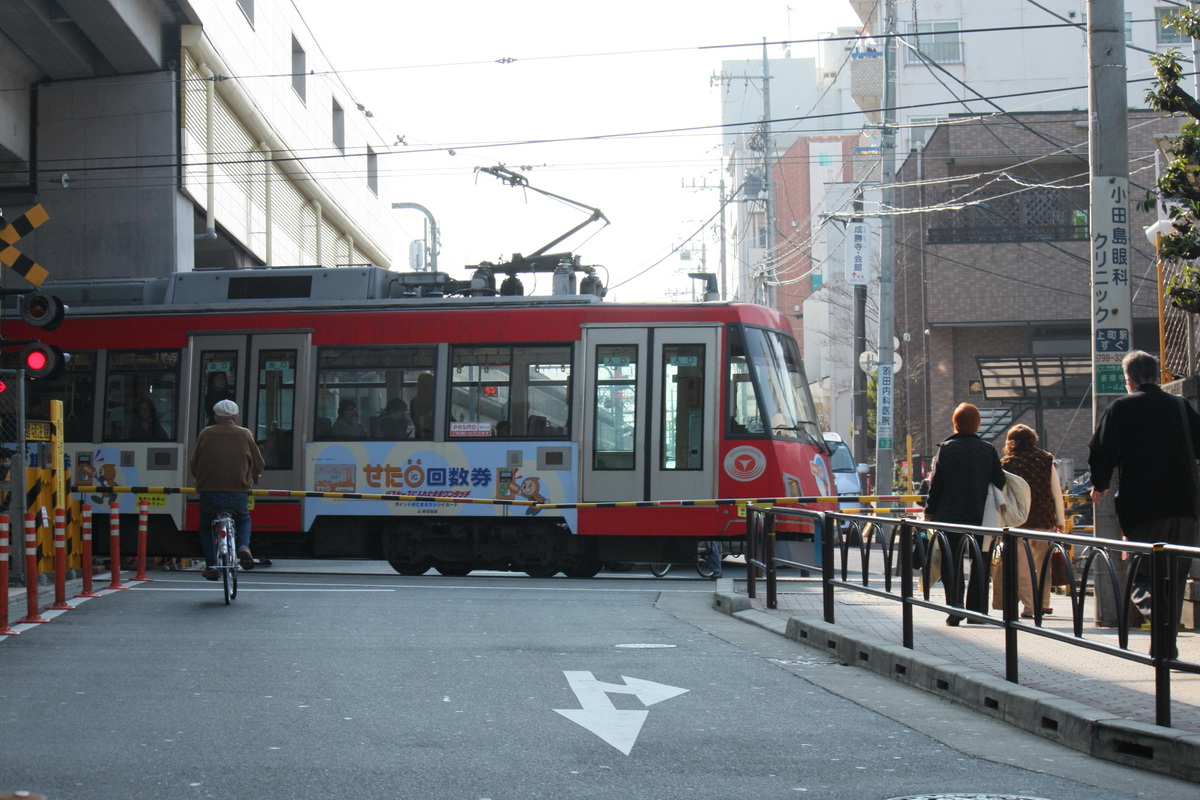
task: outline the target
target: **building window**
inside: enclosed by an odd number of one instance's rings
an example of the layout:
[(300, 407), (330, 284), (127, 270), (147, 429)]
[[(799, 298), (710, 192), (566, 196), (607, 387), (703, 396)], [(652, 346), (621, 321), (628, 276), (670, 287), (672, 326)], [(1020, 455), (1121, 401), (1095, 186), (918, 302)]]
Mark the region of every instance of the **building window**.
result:
[(292, 78), (292, 86), (302, 102), (306, 102), (306, 77), (307, 69), (305, 52), (293, 35), (291, 40), (292, 50), (291, 66)]
[(345, 150), (345, 122), (344, 111), (335, 98), (332, 102), (332, 139), (334, 144), (340, 152), (344, 154)]
[(963, 63), (961, 31), (961, 23), (958, 19), (946, 21), (923, 21), (908, 25), (907, 33), (912, 34), (904, 40), (916, 50), (907, 48), (906, 61), (907, 65), (918, 65), (924, 63), (922, 56), (939, 64)]
[(254, 0), (237, 0), (237, 4), (252, 27), (254, 23)]
[(1171, 7), (1161, 7), (1155, 9), (1155, 13), (1157, 25), (1157, 44), (1162, 45), (1178, 45), (1190, 43), (1190, 39), (1186, 34), (1175, 29), (1170, 23), (1171, 19), (1176, 15), (1179, 9)]
[(940, 124), (949, 118), (945, 116), (914, 116), (909, 118), (909, 138), (910, 146), (924, 145)]
[(367, 180), (368, 186), (372, 192), (378, 195), (379, 184), (378, 167), (378, 157), (374, 150), (368, 147), (367, 154)]

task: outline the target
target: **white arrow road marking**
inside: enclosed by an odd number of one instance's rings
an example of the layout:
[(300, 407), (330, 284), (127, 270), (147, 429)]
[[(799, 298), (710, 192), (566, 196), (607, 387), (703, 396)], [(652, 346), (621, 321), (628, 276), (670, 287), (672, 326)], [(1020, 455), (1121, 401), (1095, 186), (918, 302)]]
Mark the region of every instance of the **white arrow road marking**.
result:
[(580, 702), (581, 709), (553, 709), (558, 713), (588, 730), (624, 754), (629, 755), (648, 715), (648, 711), (632, 710), (617, 710), (608, 697), (608, 693), (634, 694), (646, 707), (685, 693), (689, 690), (621, 675), (626, 684), (600, 683), (589, 671), (564, 671), (570, 686)]

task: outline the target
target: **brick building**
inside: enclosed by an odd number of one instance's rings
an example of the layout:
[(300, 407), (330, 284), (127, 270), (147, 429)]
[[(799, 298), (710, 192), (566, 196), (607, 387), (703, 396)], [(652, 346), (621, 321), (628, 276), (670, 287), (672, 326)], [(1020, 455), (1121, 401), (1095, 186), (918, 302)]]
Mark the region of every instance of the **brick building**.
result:
[[(1091, 357), (1090, 257), (1087, 221), (1088, 204), (1087, 116), (1085, 111), (1016, 114), (999, 117), (953, 117), (936, 127), (923, 148), (912, 151), (898, 172), (896, 235), (896, 330), (905, 367), (896, 375), (896, 440), (912, 434), (914, 454), (927, 457), (951, 431), (951, 411), (962, 401), (979, 405), (992, 429), (980, 433), (1001, 437), (1011, 424), (1022, 422), (1040, 430), (1043, 447), (1080, 465), (1086, 461), (1086, 445), (1091, 433), (1090, 372), (1084, 381), (1062, 380), (1064, 357)], [(1155, 252), (1141, 231), (1155, 219), (1136, 207), (1154, 181), (1155, 137), (1177, 133), (1179, 122), (1148, 111), (1129, 112), (1130, 188), (1130, 280), (1133, 299), (1134, 347), (1158, 352)], [(982, 387), (980, 364), (996, 357), (1042, 374), (1043, 399), (998, 397)]]

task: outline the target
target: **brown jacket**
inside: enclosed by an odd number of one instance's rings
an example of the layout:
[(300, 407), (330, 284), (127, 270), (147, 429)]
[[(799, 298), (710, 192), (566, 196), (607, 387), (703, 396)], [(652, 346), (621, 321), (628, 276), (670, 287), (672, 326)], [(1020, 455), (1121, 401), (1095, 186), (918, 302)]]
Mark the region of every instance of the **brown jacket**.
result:
[(1051, 530), (1064, 524), (1063, 499), (1052, 454), (1035, 447), (1005, 456), (1001, 461), (1004, 469), (1025, 479), (1030, 488), (1030, 509), (1026, 520), (1020, 527), (1041, 530)]
[(250, 431), (231, 422), (218, 422), (203, 429), (197, 438), (195, 447), (189, 465), (197, 491), (236, 492), (245, 492), (250, 490), (261, 476), (264, 466), (264, 460)]

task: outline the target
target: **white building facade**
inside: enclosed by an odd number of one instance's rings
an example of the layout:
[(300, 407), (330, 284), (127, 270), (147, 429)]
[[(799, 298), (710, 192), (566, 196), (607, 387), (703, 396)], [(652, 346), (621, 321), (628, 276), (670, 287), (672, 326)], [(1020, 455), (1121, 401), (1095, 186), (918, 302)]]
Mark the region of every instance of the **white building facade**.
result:
[(27, 237), (41, 262), (56, 280), (167, 276), (192, 270), (285, 266), (391, 264), (392, 224), (380, 159), (387, 149), (358, 101), (334, 75), (293, 4), (280, 0), (171, 0), (62, 2), (62, 13), (51, 17), (36, 0), (15, 0), (0, 10), (1, 92), (8, 122), (0, 131), (0, 203), (10, 218), (41, 202), (50, 222)]

